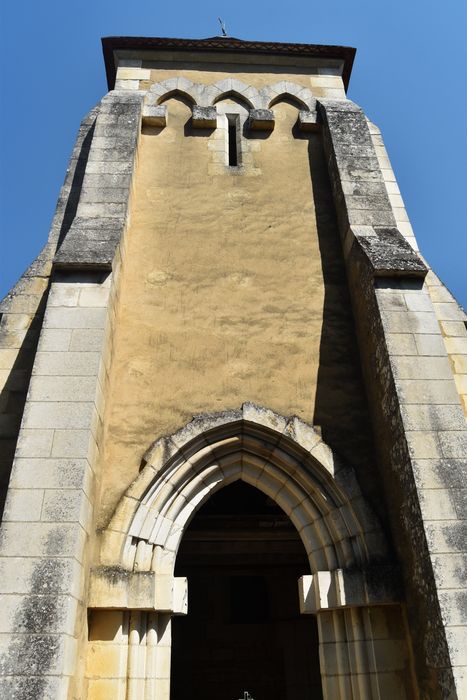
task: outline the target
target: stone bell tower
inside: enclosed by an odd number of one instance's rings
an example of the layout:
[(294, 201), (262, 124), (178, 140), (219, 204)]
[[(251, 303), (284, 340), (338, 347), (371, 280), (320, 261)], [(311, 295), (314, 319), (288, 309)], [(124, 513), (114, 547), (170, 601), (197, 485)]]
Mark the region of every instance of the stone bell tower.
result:
[(355, 49), (343, 47), (254, 42), (222, 37), (202, 40), (113, 37), (102, 40), (110, 91), (82, 122), (45, 249), (0, 305), (2, 485), (5, 495), (0, 544), (0, 697), (11, 700), (235, 700), (243, 696), (263, 700), (458, 699), (467, 697), (465, 559), (467, 340), (463, 311), (421, 257), (379, 131), (346, 95)]

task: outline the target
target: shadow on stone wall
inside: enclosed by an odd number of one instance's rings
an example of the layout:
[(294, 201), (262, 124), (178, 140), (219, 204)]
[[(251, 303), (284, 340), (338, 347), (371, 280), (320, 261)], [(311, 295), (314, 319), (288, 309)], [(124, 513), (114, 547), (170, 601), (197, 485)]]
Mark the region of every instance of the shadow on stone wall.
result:
[[(6, 496), (23, 413), (33, 365), (36, 353), (48, 292), (48, 287), (37, 297), (35, 312), (29, 306), (31, 318), (28, 328), (19, 346), (15, 341), (21, 334), (21, 326), (24, 322), (27, 306), (22, 307), (22, 303), (29, 303), (33, 300), (35, 295), (22, 294), (12, 295), (10, 302), (13, 306), (16, 301), (17, 311), (13, 313), (3, 313), (0, 317), (0, 347), (7, 349), (17, 353), (15, 360), (9, 370), (2, 370), (5, 374), (2, 382), (3, 387), (0, 393), (0, 524), (2, 520)], [(25, 278), (25, 292), (29, 291), (28, 282), (34, 283), (35, 278)]]
[(387, 519), (384, 498), (376, 463), (372, 430), (362, 374), (346, 273), (331, 188), (320, 134), (307, 134), (311, 182), (314, 201), (325, 294), (319, 356), (319, 364), (313, 424), (321, 427), (323, 440), (339, 453), (355, 468), (362, 491), (371, 504), (386, 529)]
[(64, 211), (63, 217), (58, 238), (57, 251), (63, 242), (75, 218), (80, 197), (90, 149), (93, 138), (95, 127), (95, 122), (93, 122), (82, 141), (81, 147), (79, 151), (69, 193)]

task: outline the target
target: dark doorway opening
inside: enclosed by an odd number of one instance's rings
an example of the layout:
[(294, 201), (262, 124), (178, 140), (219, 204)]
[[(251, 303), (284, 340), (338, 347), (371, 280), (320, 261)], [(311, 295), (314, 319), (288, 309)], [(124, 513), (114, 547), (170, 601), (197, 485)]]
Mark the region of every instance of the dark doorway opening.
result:
[(313, 617), (300, 615), (298, 600), (298, 577), (310, 572), (305, 550), (296, 530), (284, 512), (271, 499), (256, 489), (240, 481), (217, 491), (198, 512), (184, 535), (177, 558), (175, 575), (188, 577), (188, 616), (173, 619), (172, 648), (171, 700), (239, 700), (247, 690), (254, 700), (322, 700), (319, 665), (317, 625)]

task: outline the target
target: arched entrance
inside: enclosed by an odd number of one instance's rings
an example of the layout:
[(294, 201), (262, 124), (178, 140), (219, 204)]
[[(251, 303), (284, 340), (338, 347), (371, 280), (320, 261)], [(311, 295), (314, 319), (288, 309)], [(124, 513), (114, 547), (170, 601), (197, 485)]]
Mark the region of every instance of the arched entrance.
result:
[(247, 690), (255, 700), (297, 700), (322, 698), (316, 618), (299, 614), (298, 579), (310, 571), (305, 550), (296, 530), (285, 513), (265, 494), (239, 480), (214, 494), (199, 510), (185, 532), (177, 556), (175, 574), (188, 578), (188, 615), (175, 618), (172, 624), (172, 655), (171, 700), (219, 700), (237, 700)]
[[(176, 433), (157, 441), (145, 455), (146, 466), (124, 495), (101, 539), (101, 564), (92, 571), (89, 593), (90, 623), (88, 663), (88, 700), (101, 699), (103, 684), (110, 696), (127, 700), (169, 700), (171, 680), (171, 628), (174, 617), (186, 614), (186, 578), (176, 575), (177, 552), (198, 511), (217, 493), (239, 480), (260, 491), (285, 513), (301, 538), (311, 573), (300, 578), (300, 612), (317, 617), (321, 681), (324, 700), (364, 700), (414, 697), (407, 636), (402, 617), (397, 574), (390, 559), (384, 534), (363, 497), (353, 471), (323, 442), (318, 432), (295, 417), (287, 418), (249, 403), (239, 410), (200, 416)], [(306, 666), (315, 664), (313, 653)], [(108, 676), (101, 678), (101, 666)]]

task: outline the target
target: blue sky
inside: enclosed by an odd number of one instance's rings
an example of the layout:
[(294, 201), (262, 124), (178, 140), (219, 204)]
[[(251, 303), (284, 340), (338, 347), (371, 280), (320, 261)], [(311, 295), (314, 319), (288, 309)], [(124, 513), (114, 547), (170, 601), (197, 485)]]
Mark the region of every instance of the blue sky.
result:
[(44, 244), (80, 119), (107, 90), (99, 37), (113, 35), (167, 36), (201, 38), (218, 34), (217, 16), (224, 18), (230, 35), (243, 39), (350, 45), (358, 49), (348, 96), (362, 106), (382, 132), (422, 253), (461, 303), (467, 307), (466, 259), (466, 219), (463, 209), (466, 198), (467, 102), (465, 34), (467, 23), (467, 4), (459, 0), (446, 0), (444, 4), (430, 0), (393, 0), (389, 2), (334, 0), (323, 2), (248, 2), (244, 0), (165, 3), (155, 0), (102, 0), (71, 2), (60, 0), (3, 3), (1, 26), (3, 67), (0, 116), (1, 156), (1, 219), (0, 298), (6, 293)]

